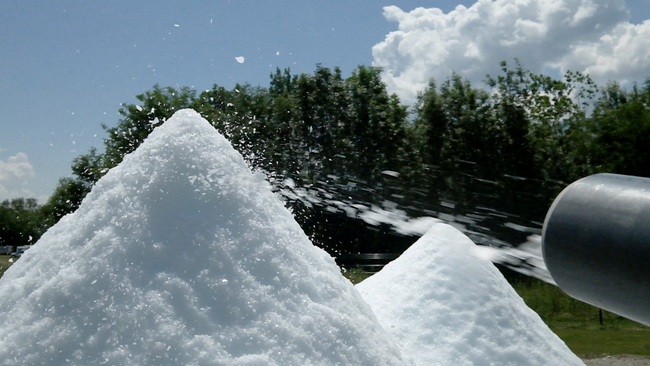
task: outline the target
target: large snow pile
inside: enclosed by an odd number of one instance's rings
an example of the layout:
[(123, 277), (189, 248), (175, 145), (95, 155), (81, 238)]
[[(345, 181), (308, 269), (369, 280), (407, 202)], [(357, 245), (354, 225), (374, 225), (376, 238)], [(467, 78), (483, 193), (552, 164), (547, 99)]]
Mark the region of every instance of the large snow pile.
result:
[(378, 273), (357, 285), (357, 289), (371, 306), (380, 322), (399, 344), (403, 353), (411, 356), (419, 366), (443, 365), (584, 365), (523, 301), (491, 262), (478, 258), (472, 254), (475, 244), (457, 229), (442, 223), (434, 223), (428, 232), (397, 259), (386, 266)]
[(333, 259), (320, 249), (315, 248), (261, 176), (255, 176), (232, 146), (195, 112), (184, 109), (155, 130), (137, 150), (99, 181), (75, 213), (67, 216), (45, 234), (40, 241), (6, 272), (0, 283), (0, 357), (2, 365), (280, 365), (409, 365), (353, 286), (342, 277)]

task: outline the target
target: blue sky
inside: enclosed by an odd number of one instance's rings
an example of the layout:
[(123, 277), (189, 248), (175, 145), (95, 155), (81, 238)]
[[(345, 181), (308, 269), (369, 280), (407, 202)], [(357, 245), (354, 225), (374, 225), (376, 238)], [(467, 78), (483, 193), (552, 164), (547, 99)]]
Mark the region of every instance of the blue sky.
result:
[[(650, 22), (643, 23), (650, 15), (650, 0), (607, 0), (594, 5), (590, 0), (553, 0), (559, 10), (547, 11), (545, 0), (449, 1), (386, 1), (366, 0), (344, 1), (161, 1), (27, 1), (5, 0), (0, 6), (0, 200), (29, 195), (43, 200), (51, 194), (59, 178), (69, 175), (72, 160), (93, 146), (100, 147), (105, 136), (100, 124), (115, 125), (119, 118), (117, 111), (122, 102), (135, 102), (134, 96), (148, 90), (155, 84), (163, 86), (190, 86), (198, 90), (209, 89), (214, 83), (230, 88), (237, 82), (267, 86), (270, 72), (278, 68), (290, 67), (294, 73), (312, 72), (318, 62), (328, 67), (339, 66), (347, 74), (359, 64), (383, 66), (386, 70), (385, 81), (408, 102), (421, 85), (432, 76), (440, 78), (457, 65), (471, 78), (496, 69), (494, 57), (516, 55), (526, 61), (527, 47), (543, 48), (553, 43), (554, 24), (568, 24), (566, 19), (574, 19), (566, 48), (530, 60), (531, 70), (571, 69), (590, 70), (602, 79), (636, 80), (641, 75), (650, 76), (650, 57), (643, 49), (646, 31), (650, 31)], [(612, 56), (611, 62), (599, 63), (607, 53), (620, 54), (624, 46), (637, 53), (635, 66), (618, 65), (621, 61)], [(516, 46), (499, 39), (509, 32), (520, 35)], [(541, 33), (529, 33), (530, 29), (547, 29)], [(246, 58), (242, 65), (234, 59), (239, 56)], [(615, 40), (605, 45), (603, 35)], [(537, 15), (526, 22), (532, 10)]]

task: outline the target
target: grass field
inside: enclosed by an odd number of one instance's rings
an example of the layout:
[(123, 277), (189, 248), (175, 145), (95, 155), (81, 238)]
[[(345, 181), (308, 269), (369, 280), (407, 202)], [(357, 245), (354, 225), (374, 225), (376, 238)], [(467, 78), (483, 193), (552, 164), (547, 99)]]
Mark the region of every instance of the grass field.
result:
[(574, 353), (584, 358), (589, 358), (602, 357), (606, 355), (619, 355), (623, 354), (638, 355), (650, 355), (650, 331), (642, 329), (638, 329), (622, 328), (618, 329), (598, 328), (585, 329), (571, 328), (552, 328), (552, 329), (569, 347)]
[(0, 277), (2, 277), (2, 275), (4, 272), (11, 264), (12, 263), (8, 261), (12, 258), (8, 255), (0, 255)]
[(650, 328), (617, 315), (597, 308), (574, 299), (563, 293), (559, 288), (530, 277), (521, 277), (513, 279), (509, 279), (515, 289), (524, 300), (569, 347), (573, 352), (580, 356), (618, 355), (622, 354), (645, 355), (650, 356)]

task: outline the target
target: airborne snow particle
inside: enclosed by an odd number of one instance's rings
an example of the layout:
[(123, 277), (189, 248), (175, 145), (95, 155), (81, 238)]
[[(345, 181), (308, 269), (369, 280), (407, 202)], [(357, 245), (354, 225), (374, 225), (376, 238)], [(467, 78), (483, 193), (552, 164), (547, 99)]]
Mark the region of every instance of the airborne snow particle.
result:
[(239, 57), (235, 57), (235, 59), (238, 63), (243, 64), (245, 62), (245, 58), (242, 56), (237, 56)]
[(387, 170), (385, 170), (380, 173), (393, 177), (399, 177), (400, 173), (395, 171)]

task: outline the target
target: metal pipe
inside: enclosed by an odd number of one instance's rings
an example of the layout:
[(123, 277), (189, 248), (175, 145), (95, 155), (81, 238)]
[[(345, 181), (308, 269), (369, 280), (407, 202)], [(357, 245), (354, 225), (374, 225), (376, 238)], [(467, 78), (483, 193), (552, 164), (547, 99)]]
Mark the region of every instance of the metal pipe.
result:
[(552, 277), (561, 289), (574, 298), (650, 326), (650, 179), (612, 174), (596, 174), (577, 181), (566, 187), (555, 200), (546, 216), (542, 236), (544, 261)]

